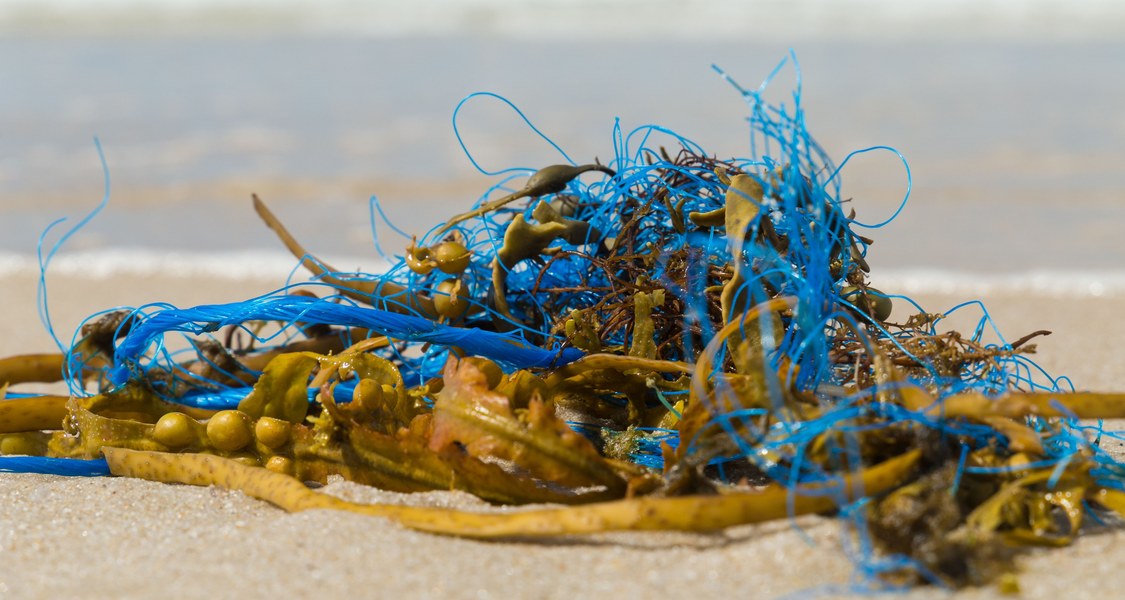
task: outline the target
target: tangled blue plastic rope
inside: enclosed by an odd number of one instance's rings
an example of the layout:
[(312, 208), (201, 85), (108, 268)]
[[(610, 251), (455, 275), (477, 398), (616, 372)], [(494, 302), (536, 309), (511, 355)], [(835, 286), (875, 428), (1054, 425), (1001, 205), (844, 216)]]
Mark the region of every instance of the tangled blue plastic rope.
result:
[(386, 311), (343, 304), (317, 298), (291, 296), (267, 296), (250, 301), (216, 305), (204, 305), (186, 309), (166, 309), (141, 318), (115, 349), (115, 366), (110, 375), (114, 384), (124, 384), (134, 372), (144, 352), (154, 339), (171, 330), (198, 334), (212, 332), (229, 325), (238, 325), (251, 321), (277, 321), (362, 327), (394, 339), (459, 347), (472, 354), (486, 357), (517, 368), (544, 368), (564, 365), (581, 357), (584, 353), (574, 348), (547, 350), (532, 345), (514, 336), (472, 328), (463, 328), (440, 324), (423, 318)]

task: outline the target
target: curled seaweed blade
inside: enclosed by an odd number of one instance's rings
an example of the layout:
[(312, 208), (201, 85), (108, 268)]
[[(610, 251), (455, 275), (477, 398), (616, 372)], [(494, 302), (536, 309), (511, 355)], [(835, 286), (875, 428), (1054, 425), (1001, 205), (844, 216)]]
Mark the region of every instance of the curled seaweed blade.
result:
[(515, 411), (509, 397), (489, 388), (486, 375), (470, 361), (450, 359), (445, 368), (443, 389), (438, 393), (434, 409), (434, 428), (430, 443), (432, 449), (442, 451), (461, 446), (469, 455), (480, 458), (510, 461), (518, 469), (539, 480), (569, 487), (603, 487), (616, 494), (624, 494), (625, 482), (610, 463), (600, 455), (592, 444), (555, 415), (552, 406), (534, 394), (525, 411)]
[[(741, 377), (715, 377), (715, 359), (725, 345), (741, 331), (756, 329), (758, 320), (765, 314), (793, 307), (796, 301), (792, 298), (781, 297), (760, 304), (743, 313), (737, 320), (727, 324), (713, 337), (697, 360), (692, 377), (690, 400), (677, 427), (681, 442), (675, 453), (675, 461), (680, 461), (696, 448), (706, 445), (704, 437), (711, 437), (710, 443), (728, 447), (732, 445), (724, 429), (715, 426), (714, 418), (745, 408), (770, 406), (768, 391), (764, 383), (765, 375), (760, 353), (757, 360), (746, 360)], [(735, 350), (745, 352), (755, 349), (747, 343), (735, 344)]]
[(763, 189), (760, 182), (748, 175), (738, 174), (733, 177), (725, 197), (724, 221), (729, 249), (734, 263), (734, 272), (731, 278), (723, 287), (721, 295), (721, 305), (724, 324), (728, 323), (746, 308), (749, 297), (739, 297), (740, 290), (746, 281), (742, 273), (743, 266), (741, 257), (747, 230), (759, 212), (758, 206), (763, 199)]
[(152, 439), (153, 425), (134, 420), (106, 417), (89, 410), (76, 398), (72, 398), (68, 404), (69, 412), (63, 431), (55, 434), (48, 446), (52, 454), (61, 457), (90, 459), (98, 457), (104, 447), (117, 447), (137, 450), (162, 451), (167, 448)]
[[(588, 233), (589, 225), (578, 220), (560, 218), (533, 224), (528, 222), (522, 214), (517, 214), (506, 228), (501, 246), (492, 264), (492, 286), (491, 299), (497, 310), (506, 317), (512, 318), (507, 297), (507, 276), (513, 267), (523, 261), (537, 257), (554, 241), (561, 238), (573, 243), (582, 241)], [(544, 216), (544, 211), (539, 211), (539, 216)]]
[(984, 535), (997, 534), (1011, 545), (1037, 545), (1060, 546), (1069, 544), (1081, 528), (1084, 515), (1083, 500), (1092, 482), (1083, 465), (1066, 469), (1060, 476), (1054, 469), (1042, 469), (1005, 484), (994, 494), (976, 507), (966, 518), (963, 535)]
[(319, 355), (315, 356), (321, 370), (312, 384), (316, 388), (332, 377), (343, 379), (354, 375), (358, 381), (353, 394), (353, 402), (340, 408), (351, 417), (371, 427), (389, 434), (402, 428), (409, 427), (413, 419), (424, 411), (425, 407), (418, 398), (409, 395), (402, 377), (397, 367), (385, 358), (366, 352), (351, 350), (338, 355), (327, 356)]
[(308, 391), (309, 379), (313, 371), (318, 365), (317, 358), (303, 353), (290, 353), (277, 356), (270, 361), (253, 389), (239, 404), (239, 409), (254, 419), (265, 416), (284, 420), (293, 423), (301, 423), (307, 414), (309, 402)]
[(1008, 449), (1013, 452), (1021, 452), (1040, 456), (1044, 454), (1044, 448), (1040, 434), (1025, 424), (1014, 419), (997, 416), (981, 416), (977, 420), (992, 427), (995, 431), (1007, 438), (1008, 442)]

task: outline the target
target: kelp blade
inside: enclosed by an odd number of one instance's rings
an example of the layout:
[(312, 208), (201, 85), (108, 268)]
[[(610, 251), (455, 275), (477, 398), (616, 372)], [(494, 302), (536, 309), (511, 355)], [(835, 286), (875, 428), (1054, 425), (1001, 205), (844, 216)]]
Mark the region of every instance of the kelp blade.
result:
[(763, 491), (720, 495), (661, 498), (645, 497), (572, 507), (540, 509), (510, 513), (480, 513), (453, 509), (357, 504), (315, 492), (294, 478), (212, 455), (166, 453), (107, 448), (103, 451), (113, 474), (156, 481), (220, 487), (239, 491), (292, 512), (313, 509), (330, 509), (390, 518), (410, 528), (441, 534), (481, 538), (525, 536), (549, 536), (587, 534), (619, 530), (662, 530), (707, 531), (743, 524), (762, 522), (791, 516), (831, 510), (866, 495), (880, 494), (914, 476), (921, 454), (917, 449), (846, 477), (835, 484), (803, 486), (792, 490), (774, 485)]

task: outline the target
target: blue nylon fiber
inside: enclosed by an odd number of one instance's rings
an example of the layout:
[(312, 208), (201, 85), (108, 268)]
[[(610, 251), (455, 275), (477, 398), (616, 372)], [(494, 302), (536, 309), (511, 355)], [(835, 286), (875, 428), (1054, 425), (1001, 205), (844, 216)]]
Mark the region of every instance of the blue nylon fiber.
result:
[(40, 236), (36, 251), (40, 275), (37, 284), (37, 307), (40, 319), (45, 329), (60, 350), (65, 352), (66, 348), (55, 332), (50, 315), (48, 288), (46, 280), (46, 272), (51, 262), (58, 252), (75, 233), (83, 228), (92, 220), (108, 205), (111, 189), (109, 168), (99, 139), (95, 137), (94, 144), (102, 169), (104, 190), (100, 202), (73, 226), (61, 233), (60, 237), (44, 252), (48, 235), (52, 230), (65, 222), (67, 218), (60, 218), (49, 224)]
[(58, 458), (35, 456), (0, 456), (0, 472), (11, 473), (35, 473), (65, 476), (92, 477), (111, 475), (108, 465), (104, 459), (85, 460), (81, 459)]
[(251, 301), (214, 305), (204, 305), (185, 309), (167, 308), (143, 317), (117, 346), (111, 380), (119, 386), (130, 378), (130, 365), (136, 365), (153, 340), (170, 331), (197, 333), (213, 332), (225, 326), (260, 320), (363, 327), (394, 339), (459, 347), (470, 353), (510, 364), (520, 368), (541, 368), (563, 365), (582, 357), (581, 351), (571, 348), (554, 351), (542, 349), (513, 336), (472, 328), (460, 328), (433, 322), (427, 319), (377, 309), (354, 306), (311, 297), (290, 295), (262, 297)]

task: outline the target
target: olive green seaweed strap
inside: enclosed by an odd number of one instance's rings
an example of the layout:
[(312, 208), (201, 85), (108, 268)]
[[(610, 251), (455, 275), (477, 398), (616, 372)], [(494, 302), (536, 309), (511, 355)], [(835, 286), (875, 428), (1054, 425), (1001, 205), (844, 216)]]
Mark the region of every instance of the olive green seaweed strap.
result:
[(667, 530), (704, 531), (830, 510), (845, 502), (891, 489), (915, 476), (921, 452), (914, 450), (831, 483), (803, 486), (793, 490), (774, 485), (761, 491), (707, 496), (690, 496), (659, 498), (645, 497), (570, 507), (555, 507), (503, 513), (481, 513), (454, 509), (353, 503), (311, 490), (292, 477), (212, 455), (137, 451), (108, 447), (103, 450), (112, 474), (156, 481), (220, 487), (243, 492), (292, 512), (313, 509), (332, 509), (389, 518), (406, 527), (446, 535), (482, 538), (587, 534), (615, 530)]

